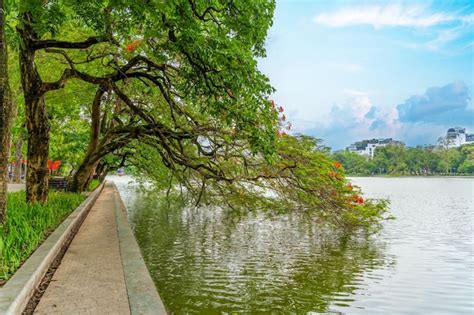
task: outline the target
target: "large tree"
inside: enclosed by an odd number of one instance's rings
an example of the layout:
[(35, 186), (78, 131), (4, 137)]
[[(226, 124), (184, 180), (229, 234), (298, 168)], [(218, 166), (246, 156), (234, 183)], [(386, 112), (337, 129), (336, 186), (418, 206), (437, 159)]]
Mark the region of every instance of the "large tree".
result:
[[(155, 180), (158, 186), (164, 177), (170, 194), (177, 185), (185, 188), (195, 205), (215, 201), (233, 208), (249, 206), (279, 209), (296, 209), (319, 212), (323, 218), (341, 225), (366, 225), (383, 213), (384, 203), (364, 202), (347, 182), (341, 171), (312, 138), (286, 136), (283, 130), (287, 125), (281, 108), (268, 100), (273, 90), (268, 80), (257, 68), (257, 58), (265, 56), (264, 41), (272, 20), (274, 1), (193, 1), (78, 1), (24, 1), (19, 6), (18, 34), (20, 67), (25, 101), (25, 111), (28, 133), (28, 163), (27, 200), (43, 202), (47, 200), (48, 160), (51, 118), (50, 97), (80, 81), (93, 92), (77, 106), (84, 109), (79, 116), (90, 124), (89, 142), (83, 146), (85, 153), (71, 181), (71, 190), (84, 190), (94, 172), (104, 174), (108, 167), (130, 163), (142, 168), (141, 174)], [(70, 97), (63, 102), (75, 104)]]
[(7, 45), (5, 35), (5, 4), (3, 0), (0, 0), (0, 225), (4, 221), (6, 213), (6, 199), (8, 175), (8, 163), (10, 147), (10, 134), (11, 124), (12, 104), (8, 76), (8, 62)]
[[(119, 70), (123, 73), (133, 71), (132, 67), (150, 67), (161, 70), (162, 74), (145, 77), (140, 73), (125, 74), (148, 81), (161, 90), (164, 98), (178, 110), (174, 98), (186, 95), (189, 101), (207, 101), (207, 111), (213, 115), (226, 115), (228, 122), (232, 120), (254, 126), (253, 145), (269, 151), (268, 137), (258, 137), (264, 133), (269, 134), (272, 128), (256, 128), (263, 117), (258, 117), (266, 97), (271, 90), (266, 78), (257, 71), (255, 58), (264, 54), (263, 45), (265, 36), (272, 19), (273, 1), (256, 2), (252, 1), (177, 1), (173, 2), (127, 1), (112, 4), (107, 1), (84, 2), (85, 1), (20, 1), (18, 32), (20, 41), (19, 48), (22, 82), (26, 108), (26, 118), (28, 133), (28, 154), (27, 200), (45, 202), (47, 195), (49, 137), (50, 125), (45, 104), (45, 93), (62, 88), (70, 78), (79, 78), (98, 85), (106, 86), (120, 79), (121, 74), (110, 72)], [(63, 55), (68, 65), (56, 80), (45, 82), (36, 64), (36, 57), (44, 52)], [(95, 62), (94, 76), (77, 68), (77, 63), (67, 51), (83, 49), (86, 58), (79, 63)], [(64, 30), (71, 26), (91, 36), (76, 40), (64, 39)], [(243, 105), (235, 106), (229, 95), (235, 93)], [(143, 41), (146, 45), (135, 53), (138, 41)], [(112, 89), (120, 96), (120, 86)], [(175, 69), (172, 75), (167, 69)]]
[(19, 57), (21, 78), (25, 103), (26, 124), (28, 132), (28, 141), (27, 158), (28, 162), (26, 191), (27, 201), (32, 202), (43, 202), (47, 201), (49, 171), (47, 165), (49, 151), (50, 125), (45, 103), (45, 94), (50, 91), (63, 88), (67, 79), (71, 77), (70, 73), (65, 71), (57, 81), (49, 82), (44, 82), (37, 68), (36, 59), (39, 50), (58, 48), (86, 48), (104, 39), (93, 36), (85, 41), (75, 42), (43, 38), (46, 33), (53, 32), (55, 27), (59, 27), (61, 22), (56, 20), (61, 18), (60, 2), (27, 1), (20, 1), (19, 12), (19, 23), (17, 27), (19, 39)]

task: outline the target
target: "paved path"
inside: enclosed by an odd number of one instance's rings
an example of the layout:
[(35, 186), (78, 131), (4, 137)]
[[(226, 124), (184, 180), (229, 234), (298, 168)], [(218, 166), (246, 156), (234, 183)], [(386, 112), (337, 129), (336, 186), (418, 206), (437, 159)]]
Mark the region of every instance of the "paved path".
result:
[(8, 192), (14, 192), (22, 190), (25, 190), (25, 184), (7, 184), (7, 188)]
[(111, 183), (106, 183), (104, 188), (71, 244), (53, 278), (36, 309), (34, 314), (130, 314), (127, 292), (121, 260), (115, 215), (114, 190)]

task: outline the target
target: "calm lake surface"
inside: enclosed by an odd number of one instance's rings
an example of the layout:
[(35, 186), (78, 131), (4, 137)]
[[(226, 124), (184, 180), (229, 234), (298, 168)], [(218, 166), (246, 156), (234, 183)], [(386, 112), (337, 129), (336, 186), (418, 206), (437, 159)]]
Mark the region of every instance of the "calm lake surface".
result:
[(364, 189), (366, 197), (381, 197), (391, 199), (391, 212), (397, 219), (385, 222), (382, 232), (369, 237), (347, 237), (322, 235), (320, 229), (302, 214), (294, 214), (272, 217), (258, 213), (236, 216), (214, 209), (171, 209), (160, 205), (156, 197), (142, 192), (122, 178), (116, 182), (129, 211), (129, 216), (147, 265), (167, 308), (174, 314), (193, 313), (212, 314), (241, 312), (245, 313), (304, 314), (314, 312), (337, 312), (353, 314), (396, 314), (472, 314), (474, 309), (474, 242), (473, 238), (474, 178), (353, 178), (353, 182)]

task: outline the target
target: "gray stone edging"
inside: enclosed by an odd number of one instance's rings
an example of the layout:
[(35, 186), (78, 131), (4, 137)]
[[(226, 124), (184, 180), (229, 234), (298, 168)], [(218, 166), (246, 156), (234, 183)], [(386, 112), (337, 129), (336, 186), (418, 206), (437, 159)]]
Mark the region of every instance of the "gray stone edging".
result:
[(103, 183), (93, 191), (56, 229), (35, 251), (7, 282), (0, 290), (0, 314), (20, 314), (24, 309), (35, 292), (43, 277), (56, 257), (78, 229), (87, 215), (91, 207), (104, 187)]
[(132, 230), (129, 225), (126, 213), (126, 208), (114, 183), (114, 198), (117, 228), (119, 240), (121, 256), (131, 315), (142, 314), (157, 314), (155, 315), (168, 314), (162, 301), (146, 266), (143, 258)]

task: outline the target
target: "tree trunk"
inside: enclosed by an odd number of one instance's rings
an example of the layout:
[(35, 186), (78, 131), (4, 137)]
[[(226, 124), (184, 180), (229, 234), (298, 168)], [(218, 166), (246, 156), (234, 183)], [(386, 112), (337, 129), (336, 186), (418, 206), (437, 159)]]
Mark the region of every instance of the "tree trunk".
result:
[(101, 176), (104, 171), (106, 167), (106, 164), (102, 162), (99, 162), (97, 166), (95, 172), (95, 176), (94, 174), (93, 179), (98, 179), (102, 183)]
[(27, 202), (38, 202), (43, 203), (47, 201), (48, 195), (48, 188), (49, 170), (47, 165), (49, 150), (49, 132), (50, 128), (43, 97), (37, 98), (35, 94), (30, 98), (25, 94), (27, 118), (27, 127), (29, 135), (28, 139), (27, 156), (27, 169), (26, 192)]
[(11, 96), (8, 79), (8, 66), (7, 45), (5, 39), (5, 15), (4, 17), (5, 8), (4, 1), (0, 0), (0, 224), (3, 223), (6, 217), (7, 205), (7, 201), (6, 196), (7, 192), (8, 170), (8, 163), (10, 148), (10, 134), (12, 107)]
[(105, 166), (106, 167), (102, 167), (100, 172), (99, 175), (99, 181), (102, 183), (105, 179), (105, 178), (107, 175), (109, 171), (109, 167)]
[(98, 162), (97, 156), (99, 144), (100, 128), (101, 130), (100, 121), (100, 107), (103, 96), (106, 90), (104, 87), (100, 87), (97, 91), (92, 105), (91, 114), (91, 122), (90, 139), (87, 152), (81, 164), (75, 174), (69, 187), (69, 190), (73, 192), (81, 192), (87, 189), (87, 188)]
[(24, 49), (20, 49), (20, 63), (22, 74), (22, 81), (25, 99), (26, 115), (26, 120), (28, 135), (27, 160), (26, 198), (28, 202), (39, 202), (43, 203), (47, 201), (48, 193), (48, 183), (49, 171), (47, 167), (47, 163), (49, 151), (49, 132), (50, 128), (45, 106), (44, 97), (41, 93), (41, 80), (34, 64), (34, 52), (30, 52)]
[[(74, 175), (72, 179), (72, 181), (69, 187), (69, 190), (73, 192), (81, 192), (86, 190), (93, 174), (95, 167), (97, 163), (90, 163), (84, 159), (84, 161), (83, 161)], [(87, 154), (85, 158), (89, 157)]]
[(15, 147), (15, 158), (14, 179), (14, 183), (19, 183), (21, 182), (22, 164), (22, 160), (23, 156), (22, 155), (23, 139), (20, 137), (18, 137)]
[(49, 171), (47, 165), (49, 150), (49, 135), (50, 127), (45, 105), (43, 83), (35, 65), (35, 50), (30, 45), (31, 41), (37, 37), (27, 20), (30, 17), (24, 15), (25, 22), (19, 30), (19, 32), (22, 42), (19, 49), (19, 55), (21, 78), (25, 102), (25, 112), (28, 135), (27, 157), (26, 192), (26, 196), (27, 202), (38, 202), (43, 203), (47, 201), (48, 195), (48, 183)]

